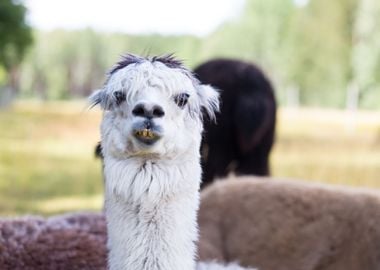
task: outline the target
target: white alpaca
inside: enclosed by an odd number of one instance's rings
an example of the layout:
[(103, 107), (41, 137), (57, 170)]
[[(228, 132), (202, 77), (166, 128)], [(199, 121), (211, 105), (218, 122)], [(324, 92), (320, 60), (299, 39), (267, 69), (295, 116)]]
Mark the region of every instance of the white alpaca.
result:
[[(199, 147), (201, 142), (202, 122), (201, 115), (204, 110), (212, 119), (218, 107), (218, 93), (209, 86), (201, 85), (182, 64), (171, 56), (148, 58), (126, 55), (110, 72), (104, 87), (93, 94), (90, 99), (94, 105), (99, 104), (105, 111), (101, 127), (101, 141), (104, 158), (105, 194), (105, 210), (107, 222), (109, 256), (108, 261), (110, 270), (195, 270), (196, 247), (195, 242), (198, 236), (196, 218), (199, 202), (199, 190), (201, 174)], [(199, 269), (242, 269), (235, 265), (225, 266), (199, 264)]]

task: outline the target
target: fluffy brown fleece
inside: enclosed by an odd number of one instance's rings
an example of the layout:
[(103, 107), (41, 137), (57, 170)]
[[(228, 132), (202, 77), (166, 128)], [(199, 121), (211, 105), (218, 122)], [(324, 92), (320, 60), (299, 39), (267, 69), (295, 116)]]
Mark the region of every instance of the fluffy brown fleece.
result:
[(199, 245), (200, 260), (215, 259), (221, 261), (237, 261), (244, 266), (254, 265), (261, 270), (380, 270), (380, 195), (365, 191), (357, 191), (345, 188), (336, 188), (276, 180), (261, 181), (250, 177), (242, 177), (237, 181), (220, 181), (205, 189), (202, 196), (199, 219), (202, 240)]
[(100, 214), (82, 213), (51, 217), (47, 219), (33, 216), (13, 219), (0, 219), (0, 270), (79, 270), (106, 269), (106, 228), (104, 216)]
[[(0, 219), (0, 270), (106, 270), (106, 233), (105, 218), (103, 214), (89, 213), (74, 213), (46, 218), (34, 216), (27, 216), (20, 218), (4, 218)], [(243, 269), (232, 263), (227, 266), (223, 266), (212, 263), (200, 263), (196, 270), (207, 269), (223, 269), (234, 270)]]
[[(242, 177), (237, 181), (218, 181), (202, 192), (199, 220), (201, 235), (199, 246), (199, 260), (237, 261), (246, 266), (256, 265), (260, 270), (380, 270), (380, 195), (365, 191), (356, 191), (345, 188), (335, 188), (269, 179), (267, 181), (257, 180), (250, 177)], [(46, 218), (38, 217), (26, 217), (14, 219), (0, 219), (0, 270), (47, 270), (106, 269), (106, 228), (103, 214), (79, 213)]]

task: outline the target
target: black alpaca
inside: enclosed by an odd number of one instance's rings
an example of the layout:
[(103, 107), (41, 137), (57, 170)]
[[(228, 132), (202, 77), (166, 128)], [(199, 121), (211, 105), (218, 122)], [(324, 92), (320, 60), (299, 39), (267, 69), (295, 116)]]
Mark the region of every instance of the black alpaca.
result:
[(224, 59), (215, 59), (202, 64), (193, 71), (203, 84), (209, 84), (221, 90), (221, 112), (217, 117), (216, 124), (206, 120), (204, 136), (202, 145), (203, 187), (212, 182), (215, 177), (224, 177), (232, 170), (238, 175), (252, 175), (265, 176), (270, 174), (269, 161), (269, 156), (274, 140), (276, 117), (276, 103), (273, 89), (270, 82), (259, 68), (252, 64), (236, 60)]

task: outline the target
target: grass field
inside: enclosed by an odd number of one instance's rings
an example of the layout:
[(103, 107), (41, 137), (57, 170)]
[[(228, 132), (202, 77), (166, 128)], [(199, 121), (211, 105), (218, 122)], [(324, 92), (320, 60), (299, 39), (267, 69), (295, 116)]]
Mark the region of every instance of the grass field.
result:
[[(85, 102), (56, 102), (42, 103), (29, 101), (16, 103), (10, 108), (0, 111), (0, 215), (12, 215), (29, 213), (47, 215), (66, 211), (86, 209), (97, 210), (102, 207), (102, 183), (100, 162), (94, 158), (93, 152), (95, 144), (99, 139), (98, 127), (100, 122), (101, 113), (95, 109), (87, 112)], [(297, 178), (329, 183), (380, 188), (380, 113), (361, 112), (353, 114), (345, 112), (304, 109), (281, 109), (279, 113), (277, 140), (272, 156), (272, 174), (278, 177)]]

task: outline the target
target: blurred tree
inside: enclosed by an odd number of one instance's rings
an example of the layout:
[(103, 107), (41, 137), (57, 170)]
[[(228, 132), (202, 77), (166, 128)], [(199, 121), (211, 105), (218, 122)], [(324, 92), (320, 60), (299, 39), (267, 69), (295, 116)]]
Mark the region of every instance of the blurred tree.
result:
[(353, 72), (350, 86), (347, 90), (347, 107), (351, 109), (357, 109), (360, 105), (366, 108), (372, 108), (378, 105), (378, 100), (380, 100), (380, 16), (380, 2), (377, 0), (360, 0), (358, 6), (355, 24), (353, 29), (354, 33), (353, 39), (352, 60), (352, 68)]
[(199, 55), (200, 39), (192, 36), (177, 36), (143, 35), (139, 36), (113, 33), (98, 33), (90, 29), (71, 31), (57, 30), (49, 32), (38, 31), (34, 33), (36, 42), (22, 66), (22, 72), (20, 80), (23, 96), (37, 96), (44, 99), (62, 99), (87, 96), (95, 88), (101, 86), (105, 78), (105, 71), (119, 59), (120, 55), (128, 52), (145, 55), (163, 54), (171, 52), (176, 53), (179, 58), (187, 60), (186, 64), (193, 65)]
[(17, 68), (24, 56), (27, 48), (32, 42), (32, 37), (31, 28), (27, 25), (25, 21), (26, 9), (23, 4), (18, 1), (6, 0), (1, 0), (0, 3), (0, 67), (4, 69), (7, 74), (7, 83), (16, 93), (18, 89), (18, 70)]
[(256, 62), (267, 69), (276, 70), (280, 70), (279, 66), (283, 65), (289, 57), (286, 51), (288, 42), (290, 27), (295, 6), (292, 0), (269, 0), (265, 1), (257, 0), (247, 0), (242, 14), (237, 18), (224, 24), (206, 40), (203, 50), (203, 57), (209, 57), (222, 56), (237, 57)]
[(297, 51), (294, 55), (294, 64), (289, 66), (292, 74), (293, 81), (299, 86), (301, 103), (305, 105), (311, 105), (334, 106), (343, 107), (345, 103), (346, 88), (352, 76), (351, 55), (352, 50), (353, 26), (355, 20), (357, 0), (310, 0), (307, 6), (300, 8), (293, 27), (295, 44), (293, 44)]

